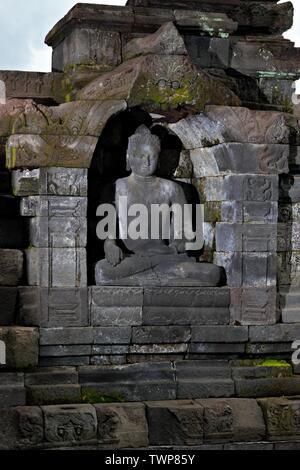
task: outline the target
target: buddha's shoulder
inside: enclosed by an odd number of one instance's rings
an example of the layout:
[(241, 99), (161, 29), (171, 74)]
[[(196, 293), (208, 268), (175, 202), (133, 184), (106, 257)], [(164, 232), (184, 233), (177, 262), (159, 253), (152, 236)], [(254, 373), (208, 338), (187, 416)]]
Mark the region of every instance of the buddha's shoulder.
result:
[(126, 178), (121, 178), (117, 180), (116, 181), (115, 185), (116, 189), (117, 192), (121, 192), (126, 191), (129, 186), (129, 177), (124, 177)]
[(181, 190), (181, 189), (180, 185), (176, 182), (171, 180), (169, 180), (162, 178), (158, 178), (160, 186), (169, 191), (173, 193), (175, 193)]

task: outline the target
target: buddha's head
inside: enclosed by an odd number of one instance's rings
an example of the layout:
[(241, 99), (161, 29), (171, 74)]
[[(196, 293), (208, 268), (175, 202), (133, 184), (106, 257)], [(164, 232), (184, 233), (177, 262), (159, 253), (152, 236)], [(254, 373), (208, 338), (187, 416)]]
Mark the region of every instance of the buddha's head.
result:
[(127, 153), (127, 166), (131, 169), (133, 174), (144, 177), (150, 176), (154, 174), (157, 168), (159, 156), (161, 149), (160, 139), (156, 136), (152, 134), (150, 130), (144, 125), (141, 125), (137, 130), (135, 134), (129, 138), (129, 143)]

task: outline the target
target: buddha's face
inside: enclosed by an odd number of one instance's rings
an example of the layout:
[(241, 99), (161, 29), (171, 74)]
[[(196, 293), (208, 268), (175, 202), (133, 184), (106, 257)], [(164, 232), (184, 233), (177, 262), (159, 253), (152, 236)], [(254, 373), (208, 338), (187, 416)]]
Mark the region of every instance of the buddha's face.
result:
[(155, 148), (156, 147), (146, 144), (140, 146), (139, 151), (136, 155), (129, 154), (128, 159), (129, 157), (129, 164), (133, 174), (144, 177), (150, 176), (154, 174), (157, 168), (159, 154)]

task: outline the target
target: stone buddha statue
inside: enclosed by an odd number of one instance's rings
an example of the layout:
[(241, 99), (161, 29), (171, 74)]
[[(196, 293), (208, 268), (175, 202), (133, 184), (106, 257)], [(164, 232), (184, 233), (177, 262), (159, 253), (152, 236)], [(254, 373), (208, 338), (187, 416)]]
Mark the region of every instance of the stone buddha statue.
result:
[[(188, 255), (186, 250), (187, 242), (191, 240), (191, 234), (187, 240), (185, 232), (180, 224), (175, 224), (169, 213), (165, 215), (158, 227), (157, 220), (153, 221), (153, 209), (163, 205), (168, 208), (174, 207), (183, 211), (187, 204), (184, 192), (178, 183), (155, 176), (161, 149), (160, 139), (156, 136), (145, 126), (140, 126), (134, 135), (130, 137), (127, 153), (127, 164), (131, 171), (130, 176), (116, 181), (115, 186), (115, 204), (119, 235), (109, 233), (104, 243), (105, 259), (98, 262), (95, 268), (96, 285), (125, 285), (204, 286), (220, 286), (225, 284), (225, 272), (222, 268), (210, 263), (200, 263)], [(129, 232), (131, 224), (139, 228), (140, 237)], [(133, 217), (133, 212), (139, 212), (138, 222)], [(166, 225), (170, 236), (166, 239)]]

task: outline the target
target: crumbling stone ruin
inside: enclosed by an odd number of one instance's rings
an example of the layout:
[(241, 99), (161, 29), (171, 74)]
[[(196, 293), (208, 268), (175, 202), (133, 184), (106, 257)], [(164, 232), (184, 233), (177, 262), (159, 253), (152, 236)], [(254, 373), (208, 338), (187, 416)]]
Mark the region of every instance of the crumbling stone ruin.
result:
[[(126, 7), (78, 4), (47, 34), (46, 43), (54, 49), (52, 73), (0, 71), (0, 79), (6, 90), (6, 103), (0, 105), (0, 398), (0, 449), (91, 448), (106, 449), (162, 447), (212, 449), (300, 449), (300, 373), (295, 342), (300, 341), (300, 120), (293, 112), (293, 84), (300, 76), (300, 50), (281, 36), (293, 23), (292, 3), (278, 4), (276, 0), (129, 0)], [(198, 255), (199, 260), (224, 267), (227, 278), (225, 287), (203, 287), (179, 285), (95, 285), (94, 264), (103, 257), (103, 246), (96, 237), (96, 206), (107, 200), (111, 183), (127, 175), (126, 152), (129, 137), (143, 124), (162, 139), (159, 176), (181, 183), (189, 201), (204, 203), (204, 247)]]

